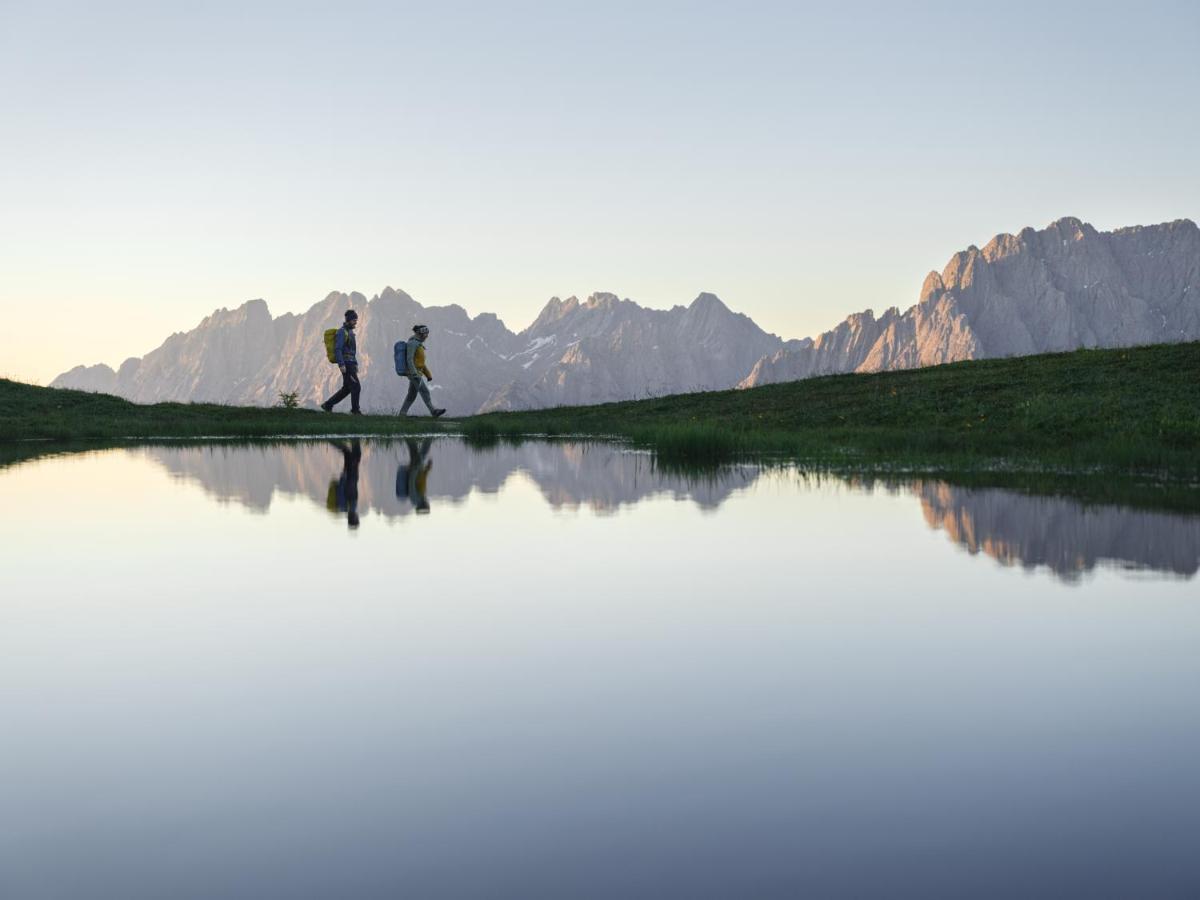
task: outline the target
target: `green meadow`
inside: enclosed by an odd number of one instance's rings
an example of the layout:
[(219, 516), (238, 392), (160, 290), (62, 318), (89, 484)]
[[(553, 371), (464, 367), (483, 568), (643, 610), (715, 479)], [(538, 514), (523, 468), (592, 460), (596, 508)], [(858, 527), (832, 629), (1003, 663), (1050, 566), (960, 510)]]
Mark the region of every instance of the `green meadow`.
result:
[(450, 421), (377, 415), (355, 417), (313, 411), (170, 403), (139, 405), (108, 395), (43, 388), (0, 379), (0, 441), (115, 441), (163, 438), (257, 438), (340, 434), (399, 436), (409, 433), (459, 433), (476, 444), (536, 436), (625, 440), (654, 451), (663, 464), (702, 466), (740, 460), (789, 458), (829, 465), (1031, 469), (1152, 474), (1190, 479), (1200, 473), (1200, 342), (957, 363), (911, 371), (830, 376), (739, 391), (709, 392), (593, 406), (481, 415)]

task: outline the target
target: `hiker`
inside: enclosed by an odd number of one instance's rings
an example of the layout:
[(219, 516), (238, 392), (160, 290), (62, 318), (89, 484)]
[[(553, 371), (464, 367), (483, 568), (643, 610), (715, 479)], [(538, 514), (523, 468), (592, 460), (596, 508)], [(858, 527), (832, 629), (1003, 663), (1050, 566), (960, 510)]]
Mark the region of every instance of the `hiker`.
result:
[(345, 312), (345, 320), (343, 326), (337, 330), (334, 340), (334, 359), (342, 374), (342, 387), (322, 404), (321, 408), (327, 412), (333, 412), (333, 407), (348, 396), (351, 400), (351, 414), (362, 415), (359, 403), (361, 388), (359, 379), (354, 330), (357, 324), (358, 315), (353, 309)]
[(429, 334), (429, 328), (424, 325), (414, 325), (413, 330), (413, 337), (408, 340), (405, 352), (405, 369), (403, 373), (409, 380), (408, 392), (399, 415), (406, 416), (418, 393), (434, 418), (440, 417), (447, 411), (443, 408), (435, 408), (432, 403), (430, 393), (425, 381), (433, 382), (432, 376), (425, 362), (425, 354), (424, 343)]
[(329, 442), (343, 454), (343, 470), (331, 493), (336, 511), (347, 513), (347, 521), (349, 529), (355, 529), (359, 526), (358, 497), (359, 466), (362, 454), (361, 442), (356, 439), (347, 444), (342, 441), (331, 441)]
[(427, 493), (427, 482), (432, 463), (428, 456), (433, 439), (425, 439), (419, 446), (414, 439), (406, 439), (409, 457), (407, 466), (402, 463), (397, 470), (396, 483), (396, 495), (399, 500), (409, 499), (418, 514), (428, 514), (430, 509)]

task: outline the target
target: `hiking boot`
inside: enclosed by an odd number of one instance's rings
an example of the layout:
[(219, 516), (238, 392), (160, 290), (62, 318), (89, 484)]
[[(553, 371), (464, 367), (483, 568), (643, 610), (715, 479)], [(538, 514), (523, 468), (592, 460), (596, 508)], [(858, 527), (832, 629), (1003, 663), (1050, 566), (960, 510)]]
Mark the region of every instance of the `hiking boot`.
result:
[(446, 409), (442, 408), (437, 408), (432, 411), (432, 415), (434, 418), (438, 418), (446, 413)]
[(329, 413), (333, 413), (333, 408), (326, 403), (321, 403), (320, 407), (324, 412)]
[(352, 415), (363, 415), (363, 412), (359, 409), (352, 409), (351, 412)]

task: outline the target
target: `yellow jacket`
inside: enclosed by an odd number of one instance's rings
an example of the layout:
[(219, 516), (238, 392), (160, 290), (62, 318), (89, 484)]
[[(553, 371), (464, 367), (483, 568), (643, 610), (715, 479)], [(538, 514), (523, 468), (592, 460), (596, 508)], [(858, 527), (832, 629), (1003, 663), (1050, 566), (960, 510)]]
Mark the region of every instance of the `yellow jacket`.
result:
[(425, 362), (425, 352), (423, 343), (416, 341), (416, 348), (412, 355), (412, 369), (423, 374), (428, 380), (432, 381), (432, 376)]

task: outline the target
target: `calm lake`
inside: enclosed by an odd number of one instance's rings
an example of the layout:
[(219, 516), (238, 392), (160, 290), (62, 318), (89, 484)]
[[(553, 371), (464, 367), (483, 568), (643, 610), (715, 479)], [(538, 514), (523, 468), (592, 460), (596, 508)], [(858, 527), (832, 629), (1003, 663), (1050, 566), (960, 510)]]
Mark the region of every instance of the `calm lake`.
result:
[(840, 477), (741, 467), (696, 477), (657, 471), (650, 456), (610, 446), (543, 442), (476, 450), (455, 439), (389, 442), (311, 441), (265, 446), (153, 446), (44, 457), (0, 467), (4, 597), (0, 610), (0, 896), (23, 898), (1150, 897), (1200, 896), (1200, 516), (1158, 508), (934, 481)]

